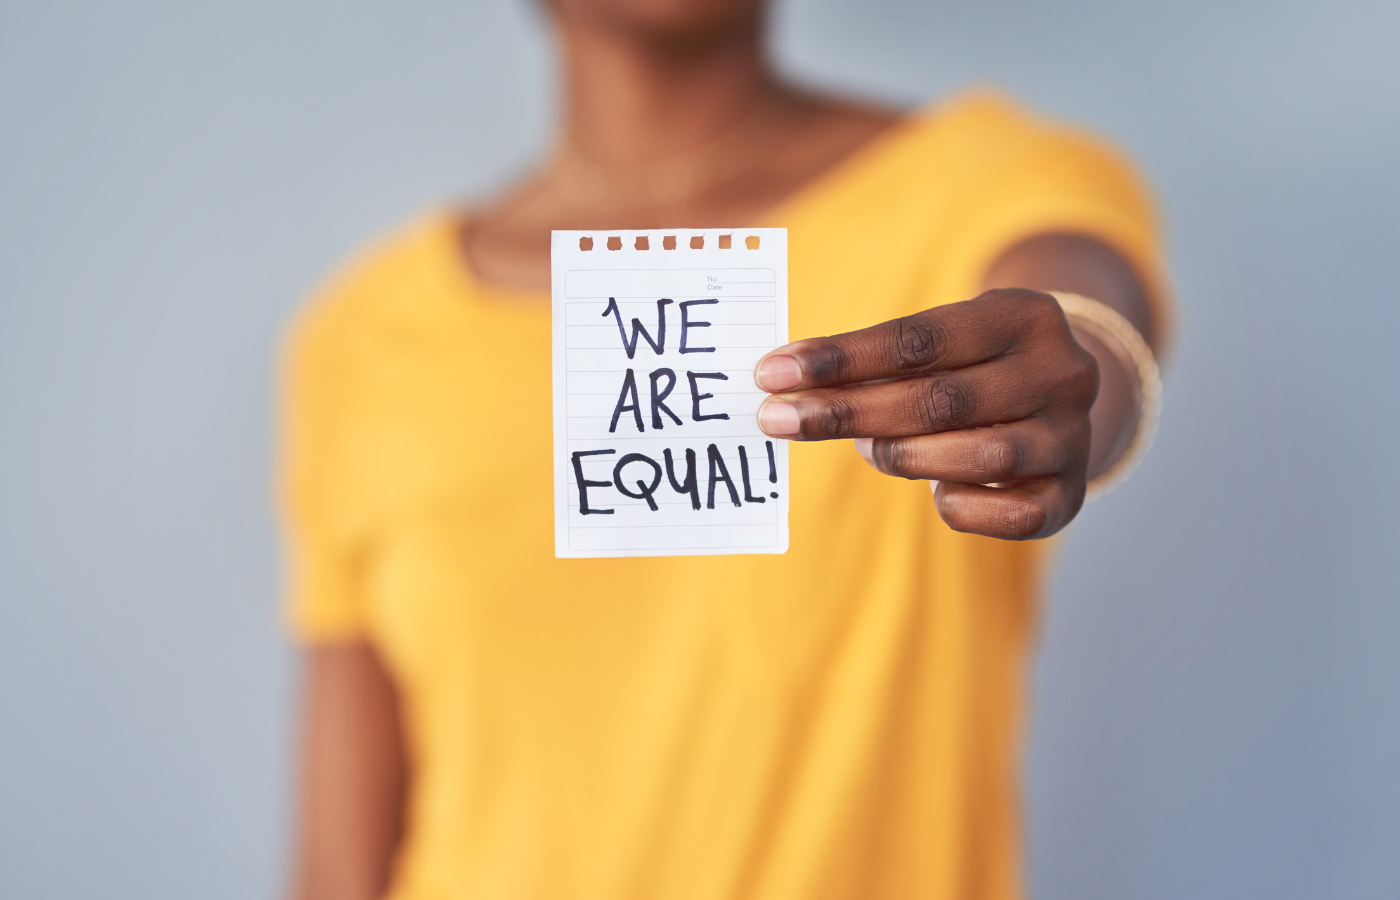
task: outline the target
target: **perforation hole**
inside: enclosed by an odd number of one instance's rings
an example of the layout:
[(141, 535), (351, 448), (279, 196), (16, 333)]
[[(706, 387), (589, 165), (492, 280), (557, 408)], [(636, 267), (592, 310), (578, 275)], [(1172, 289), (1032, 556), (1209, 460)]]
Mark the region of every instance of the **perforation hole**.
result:
[(676, 249), (677, 241), (676, 236), (672, 235), (663, 236), (663, 249), (668, 250), (672, 250)]
[(607, 241), (607, 246), (609, 250), (614, 251), (620, 250), (622, 247), (622, 242), (620, 236), (610, 236)]
[(634, 249), (639, 250), (649, 250), (649, 238), (646, 236), (638, 236), (635, 240), (634, 245)]
[(745, 238), (745, 244), (748, 250), (757, 250), (760, 246), (760, 236), (752, 235)]
[(718, 241), (719, 249), (731, 249), (732, 245), (732, 235), (720, 235)]
[(582, 251), (591, 251), (593, 248), (593, 241), (592, 237), (586, 236), (579, 239), (579, 249)]
[(690, 239), (690, 249), (704, 249), (704, 240), (703, 236), (695, 236)]

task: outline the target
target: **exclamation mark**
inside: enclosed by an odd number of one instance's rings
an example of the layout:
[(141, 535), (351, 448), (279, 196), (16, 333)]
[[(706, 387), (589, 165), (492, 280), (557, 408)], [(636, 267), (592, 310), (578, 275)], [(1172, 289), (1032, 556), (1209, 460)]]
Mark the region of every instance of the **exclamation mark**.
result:
[[(774, 447), (772, 441), (765, 441), (768, 460), (769, 470), (768, 480), (772, 483), (776, 483), (778, 479), (777, 476), (774, 451)], [(775, 490), (768, 495), (773, 499), (777, 499), (779, 495)]]

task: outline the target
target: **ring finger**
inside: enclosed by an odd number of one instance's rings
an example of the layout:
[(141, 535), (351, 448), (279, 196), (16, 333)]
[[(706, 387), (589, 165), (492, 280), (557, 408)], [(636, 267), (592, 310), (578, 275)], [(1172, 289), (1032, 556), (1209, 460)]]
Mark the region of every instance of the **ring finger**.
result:
[(900, 438), (857, 439), (856, 448), (879, 472), (900, 477), (965, 483), (992, 484), (1063, 471), (1074, 456), (1079, 443), (1087, 444), (1088, 437), (1067, 439), (1046, 419), (1032, 418), (1003, 425)]

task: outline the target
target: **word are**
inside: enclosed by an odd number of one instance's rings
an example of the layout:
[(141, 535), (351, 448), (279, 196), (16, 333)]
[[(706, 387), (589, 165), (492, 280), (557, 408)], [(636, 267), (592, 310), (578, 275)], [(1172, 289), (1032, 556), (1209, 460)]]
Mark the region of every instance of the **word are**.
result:
[[(649, 373), (650, 417), (652, 428), (657, 431), (663, 428), (662, 412), (678, 425), (685, 424), (665, 402), (676, 386), (677, 376), (674, 370), (662, 367)], [(619, 419), (626, 412), (631, 412), (638, 432), (645, 431), (634, 370), (628, 367), (611, 419), (608, 430), (610, 434), (616, 431)], [(713, 393), (701, 393), (698, 384), (701, 379), (728, 381), (728, 375), (721, 372), (700, 372), (686, 371), (691, 401), (691, 417), (693, 421), (726, 420), (730, 418), (728, 413), (701, 414), (701, 401), (713, 398)], [(663, 379), (666, 383), (663, 387), (658, 387)]]

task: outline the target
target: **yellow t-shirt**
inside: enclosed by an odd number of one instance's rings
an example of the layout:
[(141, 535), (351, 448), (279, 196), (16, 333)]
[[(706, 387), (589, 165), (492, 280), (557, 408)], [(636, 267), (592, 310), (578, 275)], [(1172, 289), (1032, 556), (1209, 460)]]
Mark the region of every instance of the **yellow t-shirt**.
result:
[[(423, 220), (364, 255), (310, 304), (293, 329), (284, 392), (283, 494), (290, 541), (290, 621), (305, 642), (366, 638), (380, 650), (401, 690), (414, 769), (405, 838), (393, 881), (393, 900), (675, 900), (860, 898), (983, 900), (1020, 896), (1018, 758), (1025, 695), (1024, 677), (1046, 544), (1004, 542), (951, 532), (940, 520), (927, 484), (880, 476), (845, 441), (792, 446), (791, 549), (786, 555), (560, 560), (552, 554), (550, 322), (547, 298), (483, 285), (462, 265), (451, 215)], [(1117, 248), (1154, 285), (1160, 271), (1154, 215), (1142, 184), (1119, 155), (1082, 135), (1036, 120), (995, 95), (975, 94), (924, 112), (871, 144), (758, 224), (790, 228), (791, 335), (834, 334), (976, 295), (988, 263), (1017, 239), (1048, 230), (1088, 233)]]

